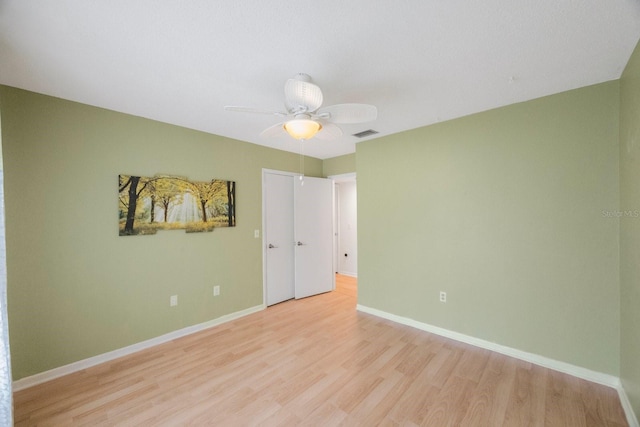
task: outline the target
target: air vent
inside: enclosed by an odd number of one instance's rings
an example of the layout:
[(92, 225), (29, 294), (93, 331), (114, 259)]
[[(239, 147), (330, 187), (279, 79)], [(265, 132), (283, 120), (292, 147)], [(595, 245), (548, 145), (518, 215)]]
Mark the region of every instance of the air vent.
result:
[(362, 138), (377, 134), (380, 132), (370, 129), (357, 133), (353, 134), (353, 136), (360, 138)]

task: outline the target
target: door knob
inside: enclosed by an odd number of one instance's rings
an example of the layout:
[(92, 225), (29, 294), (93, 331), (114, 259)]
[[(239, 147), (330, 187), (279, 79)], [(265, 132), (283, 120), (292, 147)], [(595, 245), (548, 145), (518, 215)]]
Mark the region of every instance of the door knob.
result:
[(302, 242), (298, 241), (297, 244), (297, 246), (303, 246), (304, 244)]
[(274, 244), (269, 244), (268, 247), (270, 249), (277, 248), (277, 246), (272, 245)]

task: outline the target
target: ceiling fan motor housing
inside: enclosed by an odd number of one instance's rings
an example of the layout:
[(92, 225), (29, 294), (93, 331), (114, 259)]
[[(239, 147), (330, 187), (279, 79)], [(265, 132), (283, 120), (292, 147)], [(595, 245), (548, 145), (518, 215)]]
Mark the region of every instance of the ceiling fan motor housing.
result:
[(366, 104), (356, 104), (352, 103), (332, 105), (321, 108), (323, 101), (323, 95), (321, 89), (311, 81), (311, 77), (304, 73), (299, 73), (286, 81), (284, 90), (285, 94), (285, 105), (287, 113), (275, 112), (253, 108), (228, 106), (224, 108), (230, 111), (240, 111), (267, 114), (288, 117), (285, 121), (272, 126), (266, 129), (260, 134), (264, 137), (275, 137), (287, 133), (295, 139), (307, 139), (315, 137), (319, 139), (328, 140), (339, 138), (343, 133), (336, 123), (352, 124), (375, 120), (377, 116), (377, 110), (375, 106)]

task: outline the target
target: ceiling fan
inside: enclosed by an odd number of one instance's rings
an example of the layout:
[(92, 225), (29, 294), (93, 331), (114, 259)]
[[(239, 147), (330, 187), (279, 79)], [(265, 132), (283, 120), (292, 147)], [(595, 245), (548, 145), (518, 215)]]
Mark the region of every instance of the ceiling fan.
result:
[(352, 103), (331, 105), (321, 108), (323, 97), (321, 89), (311, 82), (311, 78), (306, 74), (300, 73), (285, 82), (285, 112), (274, 111), (249, 107), (233, 106), (224, 106), (225, 111), (244, 112), (273, 115), (286, 118), (283, 122), (274, 125), (266, 129), (261, 133), (261, 137), (274, 137), (288, 133), (292, 137), (299, 140), (307, 140), (315, 137), (322, 140), (331, 140), (339, 137), (344, 133), (335, 123), (344, 124), (360, 123), (375, 120), (377, 116), (377, 109), (374, 105)]

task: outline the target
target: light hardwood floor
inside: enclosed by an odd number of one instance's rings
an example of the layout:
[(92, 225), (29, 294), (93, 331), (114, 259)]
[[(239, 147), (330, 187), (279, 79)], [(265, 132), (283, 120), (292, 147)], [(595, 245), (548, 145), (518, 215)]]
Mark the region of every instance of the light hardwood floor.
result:
[(218, 426), (269, 425), (277, 426), (300, 425), (320, 426), (348, 425), (506, 426), (623, 426), (627, 423), (615, 390), (495, 353), (447, 339), (356, 311), (356, 280), (338, 275), (337, 291), (301, 300), (285, 302), (241, 319), (15, 393), (15, 422), (16, 426), (37, 425), (137, 426), (214, 425)]

